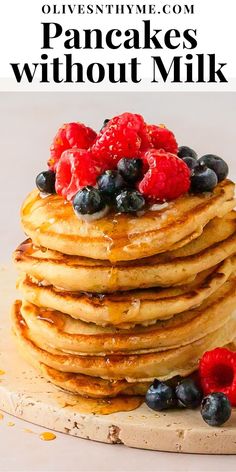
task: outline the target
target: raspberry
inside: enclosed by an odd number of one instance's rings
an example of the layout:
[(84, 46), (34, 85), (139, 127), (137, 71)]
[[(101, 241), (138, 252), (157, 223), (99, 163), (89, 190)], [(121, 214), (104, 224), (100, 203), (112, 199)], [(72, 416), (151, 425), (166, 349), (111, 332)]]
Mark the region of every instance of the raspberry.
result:
[(63, 196), (69, 200), (83, 187), (88, 185), (95, 186), (97, 177), (102, 171), (99, 165), (92, 157), (89, 150), (73, 149), (71, 150), (64, 151), (58, 163), (56, 173), (56, 182), (55, 187), (58, 194)]
[(175, 154), (177, 154), (178, 150), (178, 146), (174, 135), (173, 132), (168, 129), (163, 125), (159, 126), (155, 125), (148, 125), (147, 127), (149, 135), (150, 135), (152, 146), (156, 149), (162, 149), (168, 152)]
[(92, 145), (96, 138), (96, 133), (90, 128), (81, 123), (67, 123), (62, 126), (58, 131), (56, 135), (50, 148), (50, 157), (48, 161), (48, 165), (50, 169), (55, 170), (58, 162), (61, 156), (64, 151), (72, 148), (87, 149)]
[(225, 348), (216, 348), (216, 349), (206, 352), (200, 360), (199, 371), (201, 383), (204, 394), (208, 394), (216, 392), (220, 392), (225, 394), (228, 398), (232, 406), (236, 406), (236, 353), (233, 352)]
[(147, 132), (147, 127), (141, 115), (129, 113), (125, 113), (111, 119), (99, 134), (97, 139), (91, 149), (92, 154), (96, 157), (96, 159), (105, 163), (107, 169), (115, 169), (118, 162), (121, 158), (137, 158), (140, 151), (148, 149), (151, 145), (150, 138)]
[(138, 184), (139, 191), (151, 200), (171, 200), (180, 196), (189, 190), (190, 186), (190, 171), (187, 165), (183, 161), (173, 154), (160, 150), (153, 149), (143, 154), (144, 166), (149, 165), (149, 168), (145, 174), (143, 180)]

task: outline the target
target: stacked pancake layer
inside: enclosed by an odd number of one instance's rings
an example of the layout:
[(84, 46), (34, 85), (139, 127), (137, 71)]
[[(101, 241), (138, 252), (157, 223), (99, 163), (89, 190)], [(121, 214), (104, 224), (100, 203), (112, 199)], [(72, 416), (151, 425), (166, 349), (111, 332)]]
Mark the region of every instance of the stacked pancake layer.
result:
[(12, 315), (14, 332), (21, 352), (45, 377), (56, 385), (74, 394), (97, 399), (111, 399), (113, 408), (126, 410), (137, 407), (150, 382), (155, 378), (166, 380), (178, 376), (187, 376), (197, 369), (199, 359), (205, 351), (231, 342), (236, 336), (236, 321), (233, 316), (236, 305), (236, 213), (232, 211), (234, 206), (234, 185), (229, 181), (223, 181), (211, 194), (183, 197), (163, 207), (136, 217), (128, 215), (109, 215), (102, 220), (87, 222), (78, 219), (74, 214), (71, 205), (54, 195), (43, 198), (36, 192), (31, 193), (22, 208), (22, 222), (24, 230), (30, 238), (19, 246), (14, 255), (15, 262), (20, 273), (18, 284), (23, 300), (15, 303)]

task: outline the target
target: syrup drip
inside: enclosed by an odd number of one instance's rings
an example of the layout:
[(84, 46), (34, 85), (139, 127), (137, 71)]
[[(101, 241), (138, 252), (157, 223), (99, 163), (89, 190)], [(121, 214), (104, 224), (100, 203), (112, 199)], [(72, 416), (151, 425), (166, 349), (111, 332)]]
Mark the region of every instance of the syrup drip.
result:
[(6, 372), (5, 371), (0, 369), (0, 375), (4, 375)]
[[(123, 311), (122, 306), (118, 305), (120, 304), (110, 303), (108, 301), (107, 309), (108, 307), (108, 317), (110, 322), (115, 325), (120, 323), (122, 319), (122, 315)], [(109, 291), (113, 293), (117, 291), (119, 287), (118, 282), (118, 271), (116, 267), (112, 266), (111, 269), (109, 276), (108, 285)]]
[(44, 441), (50, 441), (56, 439), (56, 435), (54, 433), (48, 432), (44, 432), (40, 434), (40, 439)]
[[(61, 204), (61, 198), (55, 195), (48, 195), (47, 198), (42, 198), (38, 192), (35, 192), (35, 194), (32, 198), (32, 194), (30, 197), (30, 201), (23, 206), (22, 213), (23, 217), (27, 220), (29, 215), (33, 215), (38, 209), (40, 215), (41, 210), (45, 207), (46, 214), (52, 214), (52, 210), (56, 211), (60, 210)], [(47, 221), (43, 221), (36, 229), (37, 232), (47, 232), (55, 222), (57, 219), (52, 216), (47, 219)], [(54, 208), (51, 209), (52, 203)]]
[(110, 218), (99, 220), (95, 222), (98, 229), (103, 235), (108, 242), (108, 255), (110, 260), (114, 262), (117, 260), (116, 255), (117, 250), (122, 247), (128, 243), (132, 234), (132, 220), (126, 215), (117, 215), (112, 219)]
[(55, 222), (56, 221), (55, 218), (50, 218), (49, 220), (41, 224), (36, 230), (38, 232), (44, 232), (44, 233), (48, 232), (48, 231), (52, 226)]
[(10, 428), (11, 427), (15, 426), (15, 423), (11, 422), (7, 422), (9, 423), (7, 424)]
[(35, 203), (37, 200), (38, 196), (36, 193), (35, 196), (33, 200), (29, 199), (31, 200), (26, 204), (25, 202), (24, 205), (22, 209), (22, 215), (26, 216), (30, 214), (31, 212), (32, 207)]
[(98, 414), (105, 415), (120, 412), (130, 411), (134, 410), (140, 406), (143, 402), (143, 397), (133, 396), (123, 396), (107, 399), (100, 399), (86, 398), (78, 395), (72, 400), (69, 396), (67, 401), (62, 404), (59, 398), (57, 403), (61, 404), (62, 408), (66, 408), (71, 409), (75, 412), (81, 413)]
[(143, 402), (143, 401), (142, 397), (116, 397), (114, 403), (111, 398), (111, 400), (105, 400), (97, 401), (96, 412), (97, 414), (101, 414), (104, 415), (119, 412), (131, 411), (139, 407)]
[(122, 321), (123, 317), (123, 307), (118, 304), (117, 305), (114, 303), (109, 303), (109, 301), (107, 305), (108, 313), (108, 318), (110, 323), (115, 325), (119, 325)]
[(22, 329), (22, 330), (26, 331), (28, 327), (25, 321), (20, 312), (20, 307), (18, 307), (17, 318), (20, 325)]
[(4, 418), (4, 416), (1, 412), (0, 414), (0, 420), (3, 420)]
[(32, 243), (31, 239), (27, 239), (19, 246), (18, 250), (20, 253), (27, 254), (29, 256), (33, 254), (34, 252), (34, 247)]
[(37, 320), (38, 319), (41, 321), (49, 323), (54, 325), (57, 326), (58, 329), (62, 330), (64, 327), (65, 323), (63, 319), (63, 315), (60, 314), (52, 311), (50, 310), (40, 310), (40, 312), (37, 316)]

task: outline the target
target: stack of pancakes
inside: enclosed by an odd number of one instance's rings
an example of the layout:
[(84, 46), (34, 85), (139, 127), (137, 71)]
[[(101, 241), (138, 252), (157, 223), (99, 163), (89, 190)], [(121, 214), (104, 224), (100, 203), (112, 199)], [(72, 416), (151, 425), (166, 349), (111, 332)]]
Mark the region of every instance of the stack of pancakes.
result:
[(41, 196), (38, 191), (33, 191), (26, 200), (22, 209), (22, 223), (25, 232), (29, 238), (15, 250), (14, 259), (20, 275), (18, 284), (24, 300), (15, 302), (13, 313), (13, 327), (21, 352), (39, 370), (45, 378), (66, 391), (85, 397), (109, 401), (118, 410), (135, 408), (154, 378), (165, 380), (178, 376), (187, 376), (197, 369), (199, 359), (205, 351), (231, 343), (236, 336), (236, 321), (233, 316), (236, 303), (236, 220), (234, 193), (234, 184), (226, 179), (218, 185), (212, 193), (184, 196), (167, 204), (156, 205), (140, 215), (120, 215), (110, 214), (99, 220), (84, 221), (74, 214), (72, 205), (57, 195)]

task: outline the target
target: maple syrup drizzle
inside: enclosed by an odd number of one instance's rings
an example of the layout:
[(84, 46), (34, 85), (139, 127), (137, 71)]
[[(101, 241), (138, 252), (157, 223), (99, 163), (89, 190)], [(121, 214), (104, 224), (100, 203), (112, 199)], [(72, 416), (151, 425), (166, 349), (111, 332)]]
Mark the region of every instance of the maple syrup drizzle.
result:
[[(48, 214), (52, 213), (50, 210), (50, 206), (52, 206), (52, 201), (54, 205), (54, 208), (55, 213), (59, 207), (58, 202), (61, 207), (58, 197), (54, 195), (50, 195), (46, 198), (42, 198), (39, 193), (36, 192), (34, 196), (30, 198), (29, 203), (25, 204), (22, 210), (22, 215), (27, 218), (28, 216), (33, 214), (35, 210), (36, 211), (42, 209), (44, 206), (46, 209), (46, 215), (47, 213), (47, 209), (49, 209)], [(47, 221), (43, 221), (35, 230), (38, 232), (47, 232), (50, 228), (55, 222), (57, 220), (53, 216), (49, 217)]]
[[(92, 228), (97, 229), (98, 234), (99, 234), (98, 238), (101, 239), (101, 236), (107, 243), (107, 254), (110, 260), (116, 262), (116, 253), (119, 248), (128, 243), (132, 235), (132, 231), (133, 227), (132, 220), (129, 215), (121, 214), (113, 214), (109, 213), (109, 215), (99, 220), (95, 220), (92, 224)], [(88, 236), (91, 226), (87, 221), (88, 231), (87, 229)], [(114, 257), (112, 256), (114, 252)]]
[(37, 232), (41, 231), (39, 232), (44, 232), (44, 233), (48, 231), (52, 226), (55, 222), (56, 221), (55, 218), (49, 218), (49, 220), (41, 224), (36, 230)]
[(119, 325), (123, 320), (123, 306), (118, 305), (120, 304), (115, 305), (115, 303), (109, 302), (108, 302), (107, 306), (108, 314), (108, 318), (110, 323), (115, 325)]
[(26, 240), (20, 244), (17, 250), (20, 253), (24, 254), (28, 256), (32, 255), (34, 251), (34, 248), (31, 239), (28, 239)]
[(44, 432), (42, 433), (41, 433), (39, 437), (40, 437), (41, 440), (46, 441), (50, 441), (56, 439), (56, 435), (54, 433), (50, 432)]
[(68, 401), (61, 402), (61, 399), (58, 398), (58, 404), (63, 408), (67, 408), (82, 414), (84, 413), (93, 414), (98, 414), (105, 415), (118, 412), (132, 411), (139, 407), (144, 401), (143, 397), (139, 396), (123, 396), (111, 398), (101, 399), (88, 398), (77, 395), (73, 399), (68, 397)]
[(60, 314), (56, 312), (54, 312), (50, 310), (44, 310), (42, 309), (37, 315), (37, 319), (38, 319), (41, 321), (49, 323), (55, 325), (58, 329), (62, 330), (64, 327), (65, 323), (63, 319), (63, 315)]
[[(122, 304), (118, 304), (111, 302), (108, 301), (107, 306), (109, 322), (111, 322), (111, 324), (117, 325), (117, 324), (121, 323), (123, 315), (123, 308)], [(109, 291), (113, 293), (118, 291), (119, 287), (118, 276), (118, 271), (117, 267), (113, 266), (112, 265), (111, 270), (109, 276), (108, 283)]]

